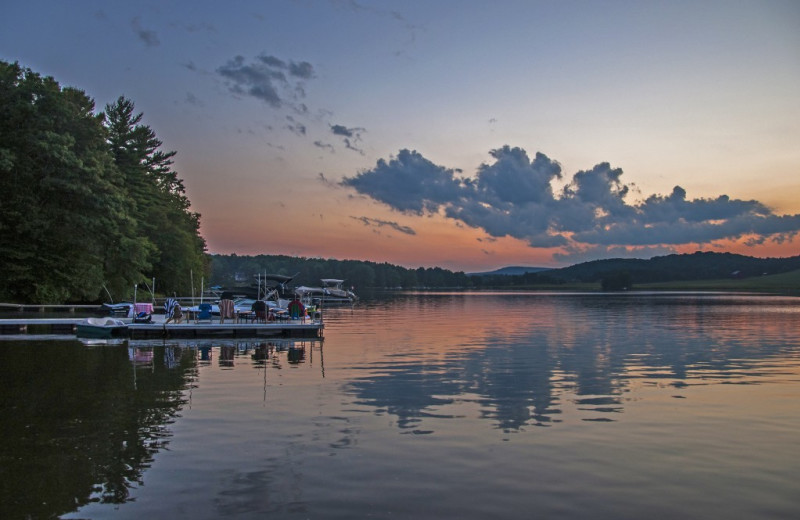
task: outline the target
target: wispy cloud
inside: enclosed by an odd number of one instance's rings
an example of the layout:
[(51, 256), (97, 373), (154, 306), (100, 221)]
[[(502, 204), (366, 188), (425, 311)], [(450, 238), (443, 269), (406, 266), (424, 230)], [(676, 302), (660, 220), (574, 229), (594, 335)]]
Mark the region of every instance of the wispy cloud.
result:
[(160, 45), (160, 39), (155, 31), (143, 28), (139, 17), (136, 17), (131, 20), (131, 26), (138, 37), (147, 47), (155, 47)]
[(335, 153), (334, 146), (328, 143), (325, 143), (319, 140), (313, 142), (313, 144), (318, 148), (320, 148), (326, 150), (331, 153)]
[(363, 156), (364, 152), (358, 145), (361, 141), (362, 132), (363, 134), (367, 131), (363, 128), (358, 127), (350, 128), (337, 124), (331, 125), (331, 130), (334, 135), (341, 137), (347, 149), (355, 151)]
[(186, 103), (195, 106), (199, 107), (203, 107), (204, 103), (200, 100), (197, 97), (197, 96), (190, 92), (187, 92), (186, 97)]
[(370, 218), (363, 216), (359, 217), (351, 216), (351, 218), (360, 221), (366, 226), (377, 228), (388, 227), (403, 234), (412, 235), (417, 235), (414, 229), (408, 226), (403, 226), (396, 222)]
[(688, 199), (683, 188), (677, 185), (669, 195), (652, 195), (638, 202), (628, 202), (631, 186), (622, 181), (623, 171), (604, 163), (574, 174), (568, 184), (556, 193), (552, 182), (562, 178), (561, 164), (538, 152), (532, 160), (524, 149), (505, 146), (490, 152), (493, 161), (479, 166), (474, 178), (457, 176), (456, 170), (437, 165), (415, 151), (403, 150), (388, 160), (380, 159), (374, 168), (344, 179), (341, 183), (398, 211), (418, 215), (439, 213), (496, 237), (510, 236), (527, 241), (533, 248), (559, 248), (564, 256), (587, 255), (607, 256), (611, 252), (630, 254), (667, 251), (676, 246), (690, 244), (710, 244), (722, 240), (749, 239), (750, 243), (767, 240), (779, 242), (793, 239), (800, 231), (800, 215), (777, 215), (759, 201), (732, 199), (726, 195), (710, 198)]
[[(388, 10), (361, 3), (355, 0), (331, 0), (333, 6), (344, 11), (349, 11), (355, 13), (363, 13), (392, 21), (401, 25), (408, 34), (409, 44), (413, 43), (416, 39), (416, 33), (420, 30), (419, 26), (411, 22), (400, 12), (396, 10)], [(396, 51), (395, 54), (398, 55), (403, 51)]]
[(261, 54), (253, 60), (249, 61), (240, 55), (231, 59), (224, 65), (217, 69), (217, 73), (225, 80), (230, 91), (236, 95), (253, 97), (262, 101), (275, 108), (279, 108), (288, 104), (301, 113), (308, 110), (299, 100), (305, 97), (304, 81), (310, 79), (314, 76), (313, 66), (307, 62), (286, 61), (271, 55)]
[(285, 128), (289, 130), (293, 133), (299, 136), (305, 136), (307, 131), (306, 126), (302, 123), (296, 120), (291, 116), (285, 116), (288, 123)]

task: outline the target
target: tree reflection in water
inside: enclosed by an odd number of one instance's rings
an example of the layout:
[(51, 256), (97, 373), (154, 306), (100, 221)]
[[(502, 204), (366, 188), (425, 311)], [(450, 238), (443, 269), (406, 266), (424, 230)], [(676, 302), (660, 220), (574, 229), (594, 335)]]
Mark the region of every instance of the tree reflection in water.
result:
[(88, 347), (76, 341), (25, 342), (22, 347), (10, 348), (7, 344), (0, 348), (0, 367), (13, 367), (13, 371), (0, 368), (0, 408), (5, 411), (0, 431), (3, 441), (0, 445), (0, 518), (49, 518), (71, 511), (90, 502), (121, 503), (128, 499), (131, 488), (141, 484), (142, 475), (152, 462), (154, 455), (169, 442), (169, 426), (185, 401), (182, 392), (195, 368), (194, 350), (174, 347), (157, 346), (141, 349), (129, 349), (119, 345)]

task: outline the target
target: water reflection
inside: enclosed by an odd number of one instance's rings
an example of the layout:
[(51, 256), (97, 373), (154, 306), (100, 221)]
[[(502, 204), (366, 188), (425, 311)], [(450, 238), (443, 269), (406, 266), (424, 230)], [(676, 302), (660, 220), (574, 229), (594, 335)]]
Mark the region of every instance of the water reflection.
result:
[[(637, 517), (653, 512), (658, 517), (735, 516), (735, 512), (796, 511), (796, 492), (788, 475), (796, 474), (796, 391), (800, 375), (800, 301), (793, 299), (724, 296), (448, 294), (444, 295), (400, 295), (390, 302), (366, 302), (355, 309), (330, 310), (326, 316), (326, 365), (321, 341), (256, 339), (145, 341), (85, 345), (75, 340), (0, 342), (0, 396), (4, 419), (0, 427), (0, 518), (63, 517), (289, 517), (432, 516), (471, 518), (524, 516), (534, 510), (551, 517)], [(742, 508), (739, 488), (754, 489)]]
[[(577, 411), (583, 421), (616, 421), (625, 410), (626, 396), (636, 385), (669, 385), (678, 399), (689, 386), (721, 383), (755, 384), (784, 373), (796, 378), (800, 325), (800, 308), (796, 299), (701, 295), (686, 296), (646, 295), (619, 295), (549, 296), (507, 294), (488, 296), (450, 295), (425, 297), (419, 304), (410, 299), (406, 311), (424, 318), (415, 322), (414, 344), (402, 333), (380, 337), (381, 342), (394, 342), (393, 353), (367, 369), (368, 375), (355, 379), (346, 386), (361, 405), (373, 407), (377, 413), (395, 415), (398, 429), (432, 433), (430, 417), (451, 417), (466, 404), (477, 404), (481, 418), (492, 420), (495, 427), (505, 431), (518, 431), (527, 426), (548, 426), (559, 422), (566, 406)], [(461, 316), (481, 316), (459, 322), (444, 334), (441, 328), (451, 321), (454, 307)], [(419, 339), (426, 338), (431, 342), (422, 346)]]
[[(181, 391), (185, 384), (185, 373), (192, 365), (193, 357), (179, 354), (172, 368), (151, 355), (131, 360), (125, 348), (85, 347), (77, 341), (29, 344), (24, 348), (0, 348), (0, 366), (12, 368), (2, 370), (0, 400), (4, 416), (0, 430), (3, 440), (0, 446), (3, 518), (52, 517), (89, 502), (118, 503), (125, 501), (158, 451), (168, 444), (170, 436), (168, 426), (184, 402)], [(151, 369), (143, 371), (136, 369), (145, 364)]]
[(128, 501), (158, 452), (168, 446), (172, 437), (171, 426), (191, 398), (191, 389), (197, 386), (200, 369), (218, 358), (220, 368), (233, 367), (236, 359), (252, 356), (263, 361), (269, 359), (273, 368), (303, 363), (314, 342), (217, 342), (98, 342), (88, 343), (71, 339), (58, 341), (24, 341), (17, 346), (5, 341), (0, 349), (0, 408), (4, 412), (0, 426), (0, 518), (53, 518), (91, 503), (118, 504)]

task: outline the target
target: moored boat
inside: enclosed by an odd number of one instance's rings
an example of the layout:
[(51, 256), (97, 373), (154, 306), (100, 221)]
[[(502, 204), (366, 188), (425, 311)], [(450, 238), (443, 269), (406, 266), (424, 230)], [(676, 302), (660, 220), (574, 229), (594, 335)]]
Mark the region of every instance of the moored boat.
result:
[(126, 323), (118, 319), (108, 317), (100, 318), (90, 317), (76, 325), (76, 332), (77, 336), (87, 338), (107, 338), (120, 336), (126, 333), (128, 326)]
[(345, 289), (343, 287), (344, 280), (340, 279), (321, 279), (322, 287), (314, 287), (300, 286), (295, 289), (295, 293), (304, 301), (308, 303), (321, 304), (334, 304), (339, 303), (354, 304), (358, 298), (353, 291)]
[(118, 316), (131, 317), (134, 309), (134, 304), (130, 302), (122, 302), (118, 303), (103, 303), (102, 306), (107, 309), (109, 314), (113, 316), (115, 315)]
[(344, 279), (321, 279), (322, 287), (325, 292), (325, 301), (337, 301), (348, 303), (353, 303), (358, 299), (354, 292), (343, 288)]

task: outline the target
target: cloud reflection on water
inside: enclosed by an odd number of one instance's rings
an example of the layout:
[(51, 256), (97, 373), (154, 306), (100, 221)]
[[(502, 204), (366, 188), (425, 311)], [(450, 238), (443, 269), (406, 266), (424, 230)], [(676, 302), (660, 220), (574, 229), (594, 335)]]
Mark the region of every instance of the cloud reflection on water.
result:
[[(363, 369), (368, 373), (345, 385), (359, 404), (396, 417), (398, 429), (432, 430), (430, 418), (451, 418), (458, 415), (447, 411), (470, 403), (479, 406), (479, 417), (491, 420), (496, 428), (506, 431), (517, 431), (527, 426), (547, 426), (561, 422), (566, 407), (575, 408), (582, 420), (616, 421), (624, 411), (631, 389), (640, 385), (673, 387), (677, 398), (686, 387), (721, 383), (756, 384), (780, 373), (797, 374), (796, 354), (800, 311), (795, 300), (772, 299), (761, 305), (751, 297), (639, 295), (529, 296), (518, 295), (468, 296), (453, 294), (394, 302), (390, 315), (378, 315), (380, 308), (368, 310), (371, 319), (384, 324), (376, 340), (393, 353)], [(403, 325), (403, 319), (413, 323), (413, 336)], [(452, 321), (454, 307), (461, 317), (474, 317)], [(781, 368), (791, 358), (794, 366)]]

